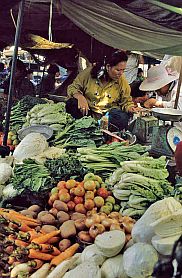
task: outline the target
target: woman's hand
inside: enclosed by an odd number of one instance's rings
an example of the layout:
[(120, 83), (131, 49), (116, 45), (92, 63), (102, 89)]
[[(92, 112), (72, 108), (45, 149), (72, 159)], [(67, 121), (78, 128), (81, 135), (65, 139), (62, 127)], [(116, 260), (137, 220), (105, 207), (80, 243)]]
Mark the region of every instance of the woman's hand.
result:
[(133, 107), (129, 107), (128, 110), (129, 113), (137, 113), (142, 109), (140, 107), (136, 107), (132, 106)]
[(78, 109), (80, 109), (83, 115), (88, 115), (88, 110), (90, 110), (88, 104), (87, 100), (86, 99), (82, 94), (78, 93), (77, 93), (72, 96), (78, 100)]
[(144, 102), (144, 107), (147, 108), (154, 108), (152, 107), (156, 106), (157, 100), (153, 98), (152, 98), (148, 99), (148, 100)]

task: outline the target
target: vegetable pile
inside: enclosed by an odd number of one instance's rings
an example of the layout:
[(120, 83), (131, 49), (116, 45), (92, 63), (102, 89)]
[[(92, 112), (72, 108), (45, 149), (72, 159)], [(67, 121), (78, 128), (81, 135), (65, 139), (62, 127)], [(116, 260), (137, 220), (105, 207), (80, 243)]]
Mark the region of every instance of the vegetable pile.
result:
[(35, 105), (27, 114), (26, 118), (26, 122), (23, 126), (38, 125), (48, 125), (55, 130), (61, 130), (67, 126), (68, 124), (72, 123), (73, 120), (70, 114), (66, 113), (65, 108), (65, 103), (61, 102), (56, 104), (52, 103), (42, 104)]
[[(37, 269), (42, 269), (42, 273), (46, 275), (37, 277), (46, 277), (51, 267), (52, 269), (63, 261), (72, 257), (79, 247), (79, 243), (72, 244), (62, 252), (59, 250), (59, 246), (55, 244), (61, 239), (60, 234), (60, 230), (56, 230), (46, 233), (41, 228), (41, 223), (40, 221), (23, 215), (14, 211), (5, 209), (0, 209), (1, 235), (1, 250), (0, 269), (0, 273), (1, 277), (7, 276), (14, 277), (30, 277), (30, 274), (34, 272), (34, 275), (42, 274)], [(40, 209), (38, 206), (33, 206), (28, 210), (32, 213), (37, 214)], [(43, 268), (46, 268), (46, 272), (43, 272)]]
[(95, 120), (91, 117), (83, 117), (83, 118), (76, 120), (70, 125), (69, 125), (62, 131), (58, 133), (54, 142), (55, 145), (62, 148), (64, 147), (68, 149), (69, 148), (73, 149), (81, 147), (92, 146), (100, 146), (103, 142), (102, 137), (103, 135), (99, 128), (97, 121)]
[(108, 145), (104, 145), (97, 148), (95, 147), (81, 148), (77, 148), (78, 156), (83, 165), (91, 171), (95, 173), (96, 173), (104, 178), (107, 178), (112, 173), (114, 169), (118, 168), (120, 166), (120, 162), (128, 160), (132, 160), (137, 159), (143, 154), (147, 155), (148, 147), (137, 144), (132, 146), (126, 146), (126, 142), (118, 143), (120, 142), (115, 142), (113, 143)]
[[(119, 205), (117, 205), (114, 197), (110, 195), (111, 192), (102, 187), (102, 178), (91, 173), (85, 175), (83, 182), (77, 182), (73, 179), (66, 181), (60, 181), (55, 188), (52, 189), (48, 204), (52, 207), (49, 213), (53, 213), (56, 218), (63, 224), (60, 228), (62, 237), (67, 238), (77, 235), (79, 239), (85, 242), (92, 242), (98, 234), (108, 230), (121, 230), (127, 232), (127, 240), (131, 239), (131, 231), (135, 221), (129, 217), (122, 217), (119, 212), (115, 211), (120, 209)], [(78, 235), (76, 232), (77, 229)]]
[(117, 169), (109, 179), (109, 183), (114, 187), (113, 194), (117, 199), (121, 201), (121, 214), (136, 217), (141, 216), (150, 205), (158, 200), (162, 199), (167, 196), (172, 196), (173, 192), (173, 188), (167, 180), (168, 172), (166, 168), (166, 164), (165, 157), (160, 157), (159, 159), (155, 159), (151, 157), (145, 157), (145, 160), (142, 157), (137, 159), (139, 160), (121, 162), (121, 168)]
[(13, 106), (11, 110), (10, 125), (10, 130), (14, 131), (18, 131), (23, 126), (26, 121), (26, 116), (28, 111), (38, 104), (42, 104), (46, 103), (46, 101), (42, 99), (34, 97), (28, 96), (24, 96), (17, 104)]

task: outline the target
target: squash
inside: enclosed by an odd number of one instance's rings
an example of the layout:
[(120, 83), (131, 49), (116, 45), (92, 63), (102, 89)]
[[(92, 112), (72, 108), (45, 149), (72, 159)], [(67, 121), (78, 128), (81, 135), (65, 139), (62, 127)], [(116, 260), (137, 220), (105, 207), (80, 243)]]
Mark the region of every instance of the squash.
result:
[(95, 244), (100, 252), (106, 257), (112, 257), (117, 255), (122, 249), (125, 244), (125, 233), (122, 231), (116, 230), (112, 230), (114, 231), (104, 232), (104, 233), (97, 236), (95, 240)]

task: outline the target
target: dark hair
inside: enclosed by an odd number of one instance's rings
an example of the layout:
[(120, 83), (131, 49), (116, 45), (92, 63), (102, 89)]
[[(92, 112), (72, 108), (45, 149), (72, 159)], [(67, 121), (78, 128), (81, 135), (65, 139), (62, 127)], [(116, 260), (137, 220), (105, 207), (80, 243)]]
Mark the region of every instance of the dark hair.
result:
[(140, 90), (139, 88), (142, 82), (143, 81), (135, 81), (130, 84), (131, 89), (131, 93), (130, 93), (132, 97), (142, 97), (146, 95), (146, 92)]
[(54, 64), (50, 64), (50, 65), (47, 71), (49, 75), (50, 74), (54, 74), (55, 75), (58, 71), (59, 73), (59, 67), (58, 66)]
[(143, 70), (140, 68), (138, 68), (138, 70), (137, 74), (142, 73), (143, 73)]
[[(17, 59), (16, 64), (16, 69), (18, 69), (18, 70), (23, 72), (26, 73), (26, 66), (25, 65), (21, 60)], [(12, 65), (12, 59), (9, 64), (9, 67), (13, 66)]]
[(33, 74), (33, 70), (32, 69), (28, 69), (27, 72), (27, 74)]
[(4, 63), (0, 62), (0, 71), (1, 73), (4, 69)]
[(125, 51), (121, 51), (119, 50), (117, 51), (116, 51), (109, 56), (105, 56), (104, 61), (100, 62), (97, 62), (93, 67), (91, 71), (91, 74), (92, 78), (97, 78), (100, 71), (103, 70), (103, 74), (105, 74), (107, 78), (108, 73), (107, 75), (106, 66), (107, 64), (111, 66), (112, 67), (117, 65), (118, 63), (123, 62), (127, 62), (128, 58), (128, 57)]

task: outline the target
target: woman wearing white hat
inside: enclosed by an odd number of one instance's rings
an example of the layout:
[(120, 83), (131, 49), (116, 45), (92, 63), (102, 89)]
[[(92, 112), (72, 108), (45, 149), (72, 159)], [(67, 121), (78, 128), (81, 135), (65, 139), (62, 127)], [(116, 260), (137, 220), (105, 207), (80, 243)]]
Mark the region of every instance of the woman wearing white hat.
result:
[[(147, 108), (157, 107), (164, 108), (174, 108), (174, 106), (177, 90), (177, 86), (179, 75), (177, 72), (172, 72), (171, 68), (167, 68), (163, 65), (158, 65), (160, 66), (155, 66), (149, 69), (147, 78), (142, 82), (140, 86), (140, 90), (145, 91), (155, 91), (157, 95), (156, 94), (156, 98), (151, 98), (144, 103), (144, 106)], [(181, 90), (177, 109), (182, 110), (182, 88)]]

